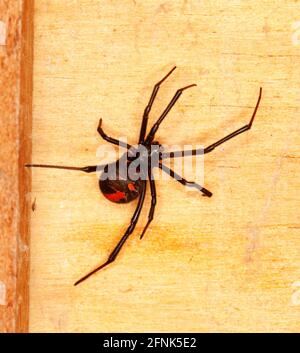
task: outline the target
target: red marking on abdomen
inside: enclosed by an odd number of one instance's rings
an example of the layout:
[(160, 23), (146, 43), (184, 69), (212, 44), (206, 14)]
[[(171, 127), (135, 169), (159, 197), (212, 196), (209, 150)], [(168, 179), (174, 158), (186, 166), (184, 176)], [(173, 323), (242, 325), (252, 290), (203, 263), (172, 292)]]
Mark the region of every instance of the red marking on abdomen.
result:
[(129, 183), (128, 185), (128, 189), (131, 191), (137, 191), (135, 187), (134, 183)]
[(120, 191), (117, 191), (117, 192), (110, 194), (105, 194), (105, 197), (110, 200), (114, 202), (117, 202), (123, 199), (125, 199), (125, 193)]

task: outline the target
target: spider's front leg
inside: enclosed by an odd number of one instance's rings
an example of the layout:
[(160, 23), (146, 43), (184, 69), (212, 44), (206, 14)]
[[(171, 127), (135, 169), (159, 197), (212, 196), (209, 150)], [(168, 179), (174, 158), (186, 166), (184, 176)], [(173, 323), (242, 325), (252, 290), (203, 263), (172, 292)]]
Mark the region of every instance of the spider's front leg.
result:
[(138, 202), (136, 209), (131, 219), (130, 225), (129, 226), (117, 245), (114, 249), (109, 256), (108, 260), (86, 275), (80, 279), (74, 284), (75, 286), (82, 282), (91, 276), (111, 263), (114, 262), (123, 246), (128, 238), (134, 230), (139, 218), (143, 205), (145, 197), (146, 191), (146, 181), (144, 181), (140, 196)]
[(154, 139), (156, 133), (160, 125), (164, 119), (170, 111), (177, 101), (183, 92), (184, 91), (189, 88), (197, 86), (196, 84), (193, 84), (186, 86), (177, 90), (174, 96), (170, 102), (161, 115), (156, 122), (152, 127), (146, 139), (146, 143), (151, 143)]
[(160, 86), (171, 74), (176, 68), (176, 66), (172, 68), (171, 71), (158, 82), (154, 85), (153, 90), (148, 103), (144, 111), (141, 127), (140, 132), (139, 140), (139, 144), (143, 142), (144, 142), (145, 135), (146, 133), (149, 115), (150, 112), (154, 101), (159, 90)]
[(258, 109), (260, 102), (262, 94), (262, 88), (260, 88), (258, 99), (250, 120), (249, 123), (240, 128), (212, 144), (203, 149), (186, 150), (182, 151), (176, 151), (172, 152), (162, 153), (161, 156), (162, 159), (171, 158), (199, 155), (209, 153), (215, 149), (218, 146), (244, 132), (251, 129), (252, 125)]

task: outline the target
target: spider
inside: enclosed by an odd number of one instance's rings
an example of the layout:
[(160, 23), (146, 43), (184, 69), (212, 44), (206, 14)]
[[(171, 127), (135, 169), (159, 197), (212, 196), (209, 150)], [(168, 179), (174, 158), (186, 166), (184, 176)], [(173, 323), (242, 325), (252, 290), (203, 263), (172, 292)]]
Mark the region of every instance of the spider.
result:
[[(55, 168), (82, 171), (86, 173), (101, 171), (103, 175), (106, 174), (105, 178), (99, 177), (99, 188), (106, 198), (113, 202), (120, 203), (128, 203), (138, 198), (137, 205), (128, 227), (106, 261), (74, 283), (75, 286), (82, 282), (97, 272), (113, 262), (114, 262), (123, 246), (135, 228), (142, 210), (145, 198), (147, 182), (150, 184), (151, 200), (151, 204), (148, 216), (148, 220), (141, 234), (140, 238), (142, 238), (153, 219), (156, 203), (156, 188), (153, 176), (153, 168), (157, 167), (168, 174), (183, 185), (190, 187), (195, 188), (205, 196), (211, 197), (212, 193), (202, 186), (192, 181), (188, 181), (163, 164), (163, 160), (167, 158), (172, 158), (210, 153), (218, 146), (238, 135), (250, 129), (254, 120), (261, 98), (262, 92), (262, 88), (260, 88), (258, 99), (249, 123), (214, 143), (203, 149), (195, 149), (182, 151), (164, 152), (159, 142), (155, 140), (155, 136), (161, 124), (184, 91), (197, 85), (193, 84), (178, 89), (168, 105), (147, 134), (147, 129), (149, 114), (153, 104), (161, 85), (172, 73), (176, 69), (176, 65), (158, 82), (154, 86), (148, 103), (144, 111), (140, 131), (137, 148), (109, 136), (102, 130), (102, 119), (100, 119), (97, 131), (104, 140), (115, 145), (122, 146), (128, 150), (119, 160), (113, 163), (104, 165), (80, 167), (63, 166), (43, 164), (26, 164), (27, 167)], [(129, 176), (127, 172), (135, 163), (136, 169), (139, 173), (139, 177)], [(117, 171), (113, 176), (110, 170)], [(156, 161), (153, 166), (153, 160)]]

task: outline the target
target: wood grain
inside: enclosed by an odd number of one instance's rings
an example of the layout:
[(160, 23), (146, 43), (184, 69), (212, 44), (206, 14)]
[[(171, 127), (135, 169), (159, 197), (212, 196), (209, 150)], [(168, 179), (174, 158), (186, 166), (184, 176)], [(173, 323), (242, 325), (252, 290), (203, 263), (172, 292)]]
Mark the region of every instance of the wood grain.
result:
[[(99, 194), (96, 176), (67, 171), (33, 169), (32, 200), (36, 199), (36, 209), (31, 215), (31, 241), (30, 330), (36, 332), (105, 331), (222, 332), (243, 331), (299, 331), (300, 307), (297, 300), (300, 277), (299, 206), (299, 157), (300, 38), (297, 27), (299, 3), (292, 1), (228, 1), (98, 1), (94, 0), (64, 1), (38, 0), (35, 6), (35, 38), (33, 136), (33, 162), (84, 166), (97, 162), (96, 150), (106, 145), (95, 131), (101, 116), (105, 130), (114, 137), (127, 137), (129, 144), (137, 141), (142, 114), (153, 85), (176, 64), (178, 68), (160, 90), (151, 115), (151, 122), (164, 109), (177, 88), (195, 82), (198, 86), (184, 93), (161, 127), (158, 136), (161, 143), (168, 144), (208, 145), (248, 122), (257, 98), (259, 87), (263, 86), (263, 98), (252, 130), (223, 145), (205, 158), (205, 186), (215, 194), (211, 199), (201, 197), (169, 179), (157, 182), (158, 202), (155, 219), (143, 240), (139, 241), (139, 234), (147, 218), (149, 194), (143, 214), (136, 230), (115, 263), (78, 287), (73, 287), (73, 283), (88, 271), (105, 260), (125, 229), (134, 210), (135, 204), (122, 206), (110, 203)], [(192, 173), (184, 173), (188, 179), (198, 178)]]
[(0, 162), (0, 181), (1, 185), (0, 200), (0, 227), (1, 231), (0, 238), (0, 323), (0, 332), (28, 332), (29, 294), (28, 286), (29, 280), (29, 249), (28, 222), (29, 218), (27, 194), (30, 186), (30, 174), (24, 174), (24, 160), (30, 159), (31, 151), (31, 142), (30, 138), (31, 130), (32, 66), (32, 20), (33, 12), (32, 1), (0, 1), (1, 26), (0, 67), (0, 85), (1, 89), (0, 102), (1, 117)]

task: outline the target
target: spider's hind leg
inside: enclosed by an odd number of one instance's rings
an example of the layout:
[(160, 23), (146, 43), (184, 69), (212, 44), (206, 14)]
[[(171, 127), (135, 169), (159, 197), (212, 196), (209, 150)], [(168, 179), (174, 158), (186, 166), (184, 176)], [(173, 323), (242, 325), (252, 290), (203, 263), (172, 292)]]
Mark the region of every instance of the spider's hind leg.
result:
[(109, 256), (107, 261), (102, 264), (77, 281), (74, 285), (76, 286), (91, 276), (111, 263), (114, 262), (123, 246), (128, 238), (134, 230), (139, 218), (143, 205), (145, 197), (146, 191), (146, 181), (145, 181), (142, 189), (136, 209), (131, 219), (130, 225), (128, 227), (126, 231), (114, 249)]
[(213, 195), (210, 191), (198, 184), (194, 182), (188, 181), (172, 170), (161, 163), (159, 163), (159, 168), (161, 169), (173, 178), (183, 185), (190, 187), (195, 188), (201, 192), (202, 192), (204, 196), (206, 196), (210, 197)]

